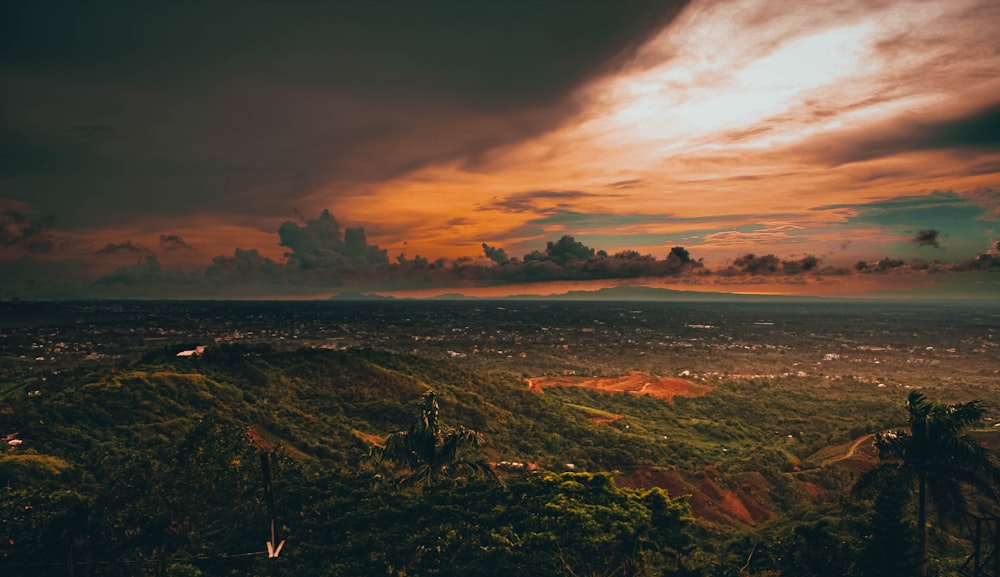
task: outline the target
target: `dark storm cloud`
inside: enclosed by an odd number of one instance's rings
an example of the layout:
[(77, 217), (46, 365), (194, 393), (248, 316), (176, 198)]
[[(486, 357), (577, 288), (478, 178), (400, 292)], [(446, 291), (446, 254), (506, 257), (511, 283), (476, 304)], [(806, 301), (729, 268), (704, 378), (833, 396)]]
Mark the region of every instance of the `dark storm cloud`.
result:
[(677, 15), (684, 1), (633, 0), (612, 2), (438, 2), (219, 2), (7, 2), (0, 4), (0, 75), (6, 80), (0, 101), (0, 172), (6, 181), (3, 195), (56, 215), (62, 227), (114, 222), (119, 213), (181, 215), (199, 211), (274, 215), (321, 185), (342, 186), (385, 179), (430, 162), (476, 154), (494, 146), (522, 139), (557, 126), (574, 107), (560, 106), (573, 88), (623, 62), (633, 49)]
[(1000, 102), (967, 115), (942, 121), (928, 122), (915, 121), (884, 128), (882, 132), (875, 134), (867, 133), (856, 138), (843, 138), (839, 144), (825, 143), (822, 155), (832, 164), (839, 165), (876, 159), (904, 153), (925, 150), (971, 150), (1000, 151)]

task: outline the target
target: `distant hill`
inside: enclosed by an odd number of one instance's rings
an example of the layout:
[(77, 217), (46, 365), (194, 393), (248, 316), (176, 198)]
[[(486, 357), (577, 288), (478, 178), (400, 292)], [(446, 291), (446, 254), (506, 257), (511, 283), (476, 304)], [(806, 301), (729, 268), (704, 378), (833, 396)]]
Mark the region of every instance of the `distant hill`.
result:
[(363, 293), (359, 291), (346, 291), (334, 295), (329, 298), (329, 300), (340, 301), (379, 301), (396, 300), (394, 297), (381, 295), (373, 293)]
[(482, 297), (470, 296), (459, 293), (451, 293), (434, 296), (427, 300), (473, 300), (554, 301), (610, 301), (633, 302), (669, 302), (673, 301), (696, 302), (827, 302), (842, 299), (835, 299), (823, 297), (787, 295), (766, 295), (678, 290), (643, 286), (618, 286), (591, 290), (576, 290), (558, 294), (541, 294), (525, 293), (500, 297)]
[(781, 301), (810, 302), (831, 300), (821, 297), (786, 295), (763, 295), (714, 292), (689, 291), (639, 286), (618, 286), (589, 291), (570, 291), (565, 293), (545, 296), (527, 295), (519, 295), (507, 297), (512, 300), (577, 300), (582, 301), (591, 300), (614, 301), (672, 301), (715, 302), (719, 301), (734, 302), (772, 302)]

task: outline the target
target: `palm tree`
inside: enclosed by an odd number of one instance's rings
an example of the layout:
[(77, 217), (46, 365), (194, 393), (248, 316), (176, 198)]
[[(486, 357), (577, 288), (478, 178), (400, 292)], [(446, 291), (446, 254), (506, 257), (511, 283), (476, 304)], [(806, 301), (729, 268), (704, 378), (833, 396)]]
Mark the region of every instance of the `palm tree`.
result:
[(996, 488), (1000, 483), (1000, 469), (984, 447), (965, 434), (966, 429), (980, 422), (984, 415), (984, 407), (980, 401), (949, 405), (935, 401), (929, 401), (920, 391), (911, 391), (908, 396), (907, 405), (909, 430), (890, 430), (875, 435), (875, 443), (881, 463), (859, 480), (856, 489), (860, 490), (885, 480), (905, 483), (912, 493), (915, 484), (917, 499), (917, 535), (919, 556), (919, 575), (927, 575), (927, 505), (930, 500), (941, 519), (948, 514), (967, 511), (965, 489), (970, 487), (988, 495), (996, 496)]
[(465, 458), (468, 451), (479, 449), (483, 443), (483, 437), (479, 432), (462, 427), (454, 430), (443, 428), (439, 420), (439, 408), (434, 391), (427, 390), (422, 397), (422, 405), (419, 416), (407, 431), (399, 431), (389, 435), (383, 447), (376, 446), (371, 449), (370, 456), (376, 465), (386, 461), (401, 467), (404, 471), (398, 481), (401, 485), (416, 484), (431, 485), (443, 477), (457, 477), (464, 474), (495, 479), (496, 475), (488, 463), (480, 458)]

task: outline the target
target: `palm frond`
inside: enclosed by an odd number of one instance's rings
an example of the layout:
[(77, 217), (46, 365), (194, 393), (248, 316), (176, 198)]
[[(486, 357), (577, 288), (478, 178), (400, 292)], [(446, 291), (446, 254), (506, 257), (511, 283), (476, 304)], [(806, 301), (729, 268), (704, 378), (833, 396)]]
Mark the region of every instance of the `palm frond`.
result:
[(434, 483), (438, 478), (463, 474), (496, 479), (496, 475), (485, 461), (464, 459), (463, 453), (479, 449), (484, 443), (483, 436), (476, 431), (462, 427), (452, 430), (444, 428), (439, 421), (439, 408), (434, 391), (427, 391), (422, 398), (420, 410), (414, 422), (408, 430), (394, 433), (388, 436), (382, 447), (373, 447), (369, 455), (376, 464), (388, 463), (396, 465), (400, 470), (396, 481), (402, 486), (426, 486)]
[(883, 460), (904, 460), (907, 453), (911, 440), (911, 435), (909, 432), (900, 430), (891, 430), (877, 433), (874, 438), (874, 443), (880, 459)]
[(911, 469), (902, 467), (900, 463), (892, 462), (884, 462), (862, 474), (853, 486), (852, 492), (855, 497), (869, 497), (880, 488), (890, 483), (902, 483), (906, 485), (907, 489), (911, 489), (917, 477)]

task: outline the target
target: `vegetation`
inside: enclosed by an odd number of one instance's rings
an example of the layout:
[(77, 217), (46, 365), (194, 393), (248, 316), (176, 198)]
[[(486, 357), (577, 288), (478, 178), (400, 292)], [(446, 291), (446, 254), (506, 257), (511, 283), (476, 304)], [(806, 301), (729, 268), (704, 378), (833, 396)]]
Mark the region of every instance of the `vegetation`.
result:
[[(888, 485), (897, 484), (916, 490), (917, 512), (916, 526), (918, 555), (918, 571), (921, 576), (927, 575), (928, 544), (927, 539), (927, 505), (931, 502), (941, 518), (954, 513), (969, 514), (964, 488), (970, 487), (988, 495), (996, 501), (1000, 484), (1000, 469), (985, 448), (965, 433), (968, 428), (981, 422), (984, 415), (984, 408), (979, 400), (950, 405), (929, 400), (920, 391), (911, 391), (908, 396), (907, 405), (909, 429), (881, 432), (875, 436), (875, 443), (882, 463), (860, 480), (861, 487), (877, 482)], [(892, 489), (883, 489), (882, 498), (892, 498)]]
[[(903, 335), (880, 317), (860, 333), (810, 335), (813, 318), (791, 319), (782, 328), (785, 340), (767, 349), (777, 325), (748, 323), (748, 334), (687, 327), (670, 342), (631, 308), (588, 311), (595, 333), (557, 324), (568, 309), (544, 306), (496, 325), (494, 342), (470, 305), (460, 326), (440, 330), (475, 339), (481, 355), (444, 355), (457, 347), (434, 333), (419, 337), (405, 321), (416, 308), (382, 319), (386, 341), (375, 330), (364, 338), (383, 346), (331, 350), (326, 340), (295, 341), (295, 331), (206, 348), (203, 355), (175, 356), (206, 341), (182, 334), (175, 343), (136, 329), (114, 333), (124, 354), (57, 353), (81, 344), (47, 327), (5, 343), (0, 368), (0, 571), (4, 576), (123, 575), (493, 575), (499, 571), (532, 575), (838, 576), (917, 575), (920, 527), (930, 527), (928, 574), (955, 577), (969, 554), (969, 537), (958, 524), (922, 523), (908, 488), (919, 494), (919, 467), (926, 469), (928, 510), (945, 513), (968, 494), (972, 511), (996, 512), (964, 488), (994, 481), (990, 468), (976, 469), (960, 459), (914, 460), (949, 447), (979, 457), (998, 444), (994, 361), (984, 352), (994, 346), (988, 317), (970, 316), (980, 334), (941, 338), (959, 353), (926, 349), (923, 328)], [(670, 376), (689, 369), (703, 396), (666, 399), (558, 386), (530, 392), (524, 377), (553, 360), (553, 372), (622, 375), (632, 368)], [(263, 546), (271, 536), (260, 467), (262, 453), (270, 459), (283, 550), (269, 559)], [(861, 499), (852, 496), (851, 487), (868, 470), (878, 471)], [(537, 337), (523, 357), (510, 353), (520, 333)], [(245, 305), (257, 335), (271, 321)], [(940, 502), (930, 499), (939, 483), (957, 489)], [(923, 373), (950, 376), (941, 384), (925, 384)], [(748, 319), (776, 319), (760, 309), (744, 313)], [(340, 326), (315, 320), (316, 335)], [(307, 322), (288, 307), (289, 327)], [(872, 338), (883, 338), (884, 350), (865, 349)], [(926, 394), (957, 401), (956, 405), (929, 402)], [(104, 329), (88, 324), (80, 331), (95, 336)], [(709, 309), (697, 309), (684, 322), (699, 320)], [(533, 334), (524, 319), (545, 323)], [(249, 328), (227, 324), (229, 333)]]
[(462, 454), (482, 447), (483, 436), (476, 431), (462, 427), (457, 430), (446, 431), (439, 422), (439, 408), (434, 391), (428, 391), (423, 394), (422, 406), (418, 417), (408, 431), (402, 431), (390, 434), (383, 445), (373, 446), (370, 455), (377, 466), (385, 462), (396, 463), (404, 469), (397, 480), (401, 485), (416, 484), (432, 485), (443, 477), (453, 477), (463, 474), (496, 479), (496, 475), (486, 461), (480, 458), (467, 458)]

